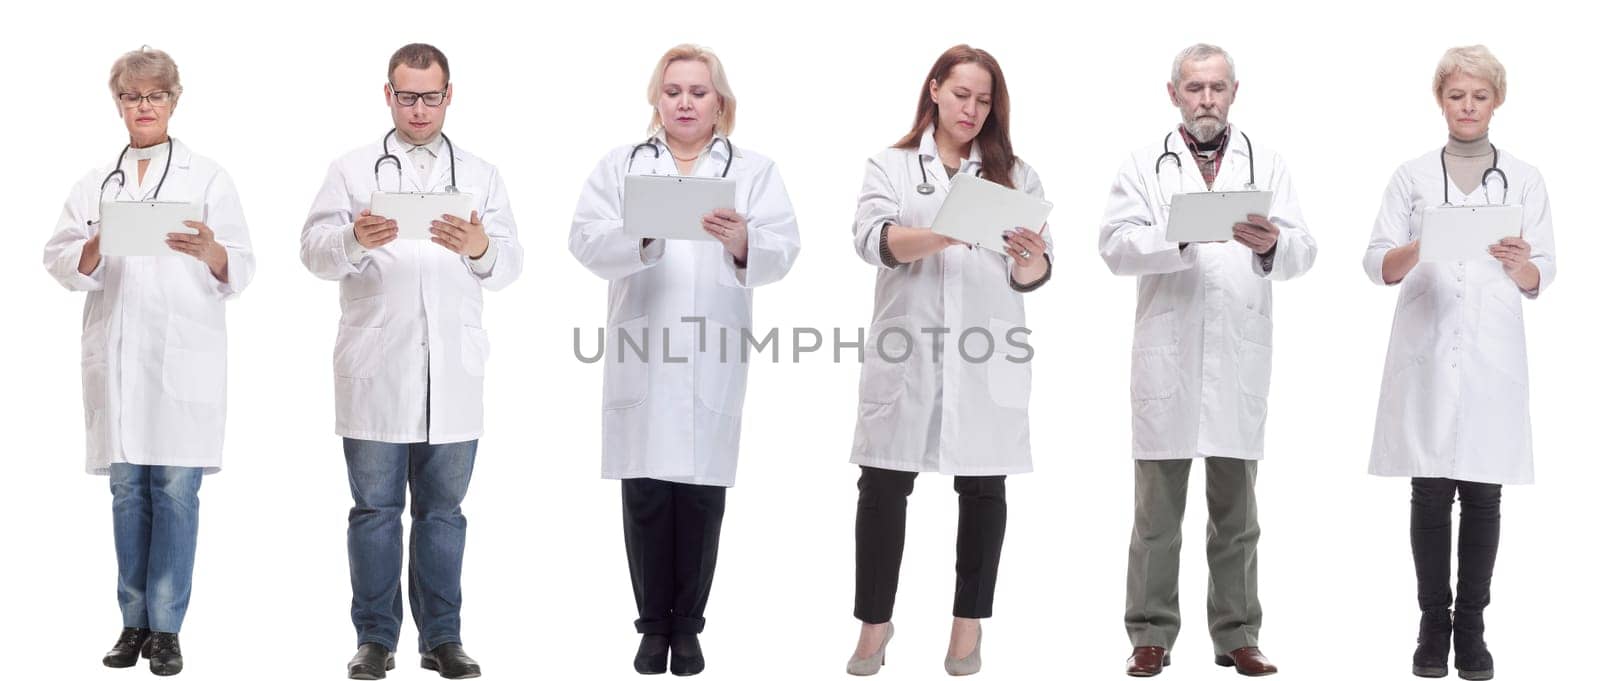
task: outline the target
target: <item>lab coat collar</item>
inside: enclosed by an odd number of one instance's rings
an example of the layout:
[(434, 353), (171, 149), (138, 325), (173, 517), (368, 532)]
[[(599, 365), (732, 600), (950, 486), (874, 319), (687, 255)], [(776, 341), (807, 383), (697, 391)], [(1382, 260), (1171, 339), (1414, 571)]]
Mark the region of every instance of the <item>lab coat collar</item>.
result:
[[(729, 149), (733, 150), (734, 159), (742, 158), (743, 154), (742, 150), (730, 143), (720, 143), (716, 140), (728, 140), (728, 137), (719, 133), (714, 133), (706, 148), (701, 150), (701, 155), (695, 166), (696, 173), (701, 168), (710, 166), (713, 162), (720, 173), (721, 165), (728, 160), (727, 153)], [(668, 159), (668, 165), (676, 171), (676, 163), (672, 160), (671, 151), (667, 144), (664, 130), (657, 130), (649, 140), (657, 148), (660, 153), (656, 160), (663, 158)]]
[[(396, 132), (392, 140), (386, 144), (387, 149), (384, 153), (394, 154), (399, 158), (403, 183), (410, 182), (413, 191), (428, 192), (437, 187), (441, 190), (449, 180), (450, 159), (446, 157), (445, 150), (453, 147), (444, 147), (444, 134), (442, 130), (432, 140), (422, 146), (432, 152), (436, 160), (432, 165), (429, 178), (421, 178), (410, 158), (409, 151), (416, 146), (407, 141)], [(455, 154), (459, 182), (459, 165), (463, 161), (461, 153), (458, 149)], [(379, 189), (383, 187), (380, 174)]]
[[(929, 125), (923, 133), (919, 147), (919, 154), (926, 159), (940, 162), (942, 168), (942, 163), (934, 137), (934, 131), (935, 125)], [(974, 165), (982, 167), (982, 155), (980, 147), (974, 139), (968, 155), (963, 161), (957, 172), (966, 172), (969, 167)]]

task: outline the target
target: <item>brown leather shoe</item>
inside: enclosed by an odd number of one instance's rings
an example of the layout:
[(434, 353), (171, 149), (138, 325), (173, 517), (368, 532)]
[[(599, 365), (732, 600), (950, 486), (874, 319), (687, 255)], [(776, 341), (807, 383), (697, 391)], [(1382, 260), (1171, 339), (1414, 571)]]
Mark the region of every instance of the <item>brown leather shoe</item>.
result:
[(1158, 646), (1141, 646), (1134, 648), (1132, 655), (1128, 659), (1126, 665), (1126, 674), (1135, 677), (1150, 677), (1161, 673), (1164, 667), (1171, 664), (1170, 654), (1163, 648)]
[(1214, 659), (1217, 665), (1225, 667), (1234, 667), (1239, 674), (1252, 677), (1269, 675), (1277, 673), (1278, 669), (1261, 652), (1256, 646), (1240, 647), (1224, 655), (1219, 655)]

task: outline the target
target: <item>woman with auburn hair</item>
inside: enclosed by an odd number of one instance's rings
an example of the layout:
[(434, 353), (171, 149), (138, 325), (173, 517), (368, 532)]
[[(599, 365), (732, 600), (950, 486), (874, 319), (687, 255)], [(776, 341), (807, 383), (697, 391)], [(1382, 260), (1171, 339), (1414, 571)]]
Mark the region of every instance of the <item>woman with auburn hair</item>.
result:
[[(967, 173), (1042, 198), (1039, 176), (1013, 154), (1009, 133), (1009, 98), (1001, 67), (988, 52), (960, 44), (942, 53), (919, 86), (915, 123), (899, 142), (868, 160), (854, 227), (855, 251), (878, 270), (872, 324), (867, 337), (860, 384), (860, 403), (851, 461), (861, 467), (856, 525), (856, 587), (854, 616), (863, 622), (857, 647), (846, 668), (851, 675), (875, 675), (884, 662), (904, 545), (907, 501), (919, 471), (952, 474), (959, 505), (954, 619), (944, 668), (952, 675), (974, 674), (980, 669), (981, 618), (990, 617), (1006, 518), (1005, 475), (1031, 471), (1028, 416), (1031, 349), (1027, 344), (1022, 293), (1037, 289), (1050, 278), (1052, 242), (1039, 225), (1024, 225), (1008, 232), (1006, 254), (974, 248), (929, 229), (957, 174)], [(928, 328), (949, 330), (943, 338), (925, 335)]]
[[(656, 65), (646, 95), (654, 111), (647, 141), (615, 148), (600, 161), (584, 187), (571, 227), (569, 249), (582, 265), (609, 282), (602, 417), (602, 476), (621, 480), (624, 537), (638, 614), (635, 627), (642, 638), (633, 665), (640, 674), (662, 673), (669, 667), (675, 675), (693, 675), (705, 668), (699, 640), (712, 581), (727, 490), (735, 481), (747, 368), (741, 352), (725, 350), (751, 328), (753, 288), (783, 279), (799, 253), (800, 243), (794, 212), (774, 162), (730, 142), (737, 104), (719, 58), (707, 48), (681, 44), (667, 51)], [(629, 233), (650, 233), (658, 225), (624, 225), (624, 191), (629, 175), (721, 177), (734, 182), (734, 207), (702, 215), (699, 227), (705, 238), (640, 238)]]
[[(1556, 272), (1552, 220), (1545, 182), (1536, 168), (1490, 143), (1489, 120), (1505, 100), (1505, 69), (1483, 45), (1448, 49), (1436, 67), (1432, 93), (1448, 128), (1447, 143), (1399, 166), (1385, 192), (1365, 257), (1365, 270), (1375, 284), (1400, 287), (1380, 393), (1369, 471), (1375, 475), (1411, 478), (1410, 535), (1421, 615), (1412, 671), (1419, 677), (1444, 677), (1453, 642), (1456, 668), (1462, 679), (1492, 679), (1493, 659), (1484, 640), (1484, 614), (1499, 543), (1501, 485), (1533, 482), (1527, 351), (1521, 301), (1535, 299), (1550, 287)], [(1454, 262), (1420, 258), (1422, 224), (1459, 206), (1512, 206), (1520, 221), (1506, 228), (1521, 235), (1483, 244), (1479, 256)], [(1458, 495), (1461, 503), (1455, 591), (1452, 595), (1452, 508)]]

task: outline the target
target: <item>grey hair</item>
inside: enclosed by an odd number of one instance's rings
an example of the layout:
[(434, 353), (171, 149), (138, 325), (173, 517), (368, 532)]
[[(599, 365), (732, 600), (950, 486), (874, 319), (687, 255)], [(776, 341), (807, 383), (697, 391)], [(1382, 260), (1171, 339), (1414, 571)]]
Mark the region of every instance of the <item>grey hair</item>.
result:
[(175, 97), (181, 95), (182, 89), (178, 69), (174, 60), (165, 52), (146, 45), (138, 49), (125, 53), (115, 61), (110, 71), (109, 87), (114, 98), (137, 80), (150, 79), (157, 81), (163, 88), (172, 92)]
[(1181, 84), (1182, 72), (1182, 67), (1186, 62), (1202, 60), (1219, 55), (1226, 61), (1228, 68), (1228, 77), (1230, 82), (1236, 82), (1236, 74), (1234, 62), (1228, 52), (1222, 48), (1211, 44), (1198, 43), (1184, 49), (1174, 58), (1171, 71), (1171, 82), (1175, 87)]

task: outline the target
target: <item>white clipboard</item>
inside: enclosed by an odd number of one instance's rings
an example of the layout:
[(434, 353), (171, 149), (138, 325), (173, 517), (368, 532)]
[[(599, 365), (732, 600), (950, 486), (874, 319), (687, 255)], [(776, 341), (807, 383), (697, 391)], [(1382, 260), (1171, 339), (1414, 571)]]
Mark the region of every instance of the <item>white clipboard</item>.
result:
[(473, 205), (471, 194), (455, 192), (429, 192), (425, 193), (376, 191), (371, 196), (370, 213), (397, 222), (399, 239), (429, 239), (432, 222), (447, 214), (466, 220), (470, 219)]
[(182, 202), (140, 201), (118, 202), (113, 201), (101, 203), (99, 229), (101, 254), (112, 256), (166, 256), (185, 255), (171, 249), (166, 243), (168, 233), (198, 234), (198, 230), (184, 225), (183, 221), (199, 221), (202, 216), (201, 206), (196, 203)]
[(1521, 236), (1522, 205), (1451, 205), (1426, 208), (1423, 213), (1419, 262), (1494, 261), (1487, 248), (1507, 237)]
[(1272, 200), (1272, 191), (1209, 191), (1174, 194), (1171, 198), (1171, 207), (1166, 234), (1167, 241), (1174, 243), (1233, 241), (1233, 225), (1246, 221), (1249, 214), (1269, 216)]
[(734, 209), (736, 182), (732, 179), (669, 175), (627, 175), (624, 181), (623, 232), (631, 237), (716, 241), (702, 226), (702, 217), (718, 209)]
[(1050, 202), (978, 177), (971, 174), (961, 173), (951, 178), (951, 189), (935, 217), (931, 228), (935, 232), (969, 244), (1005, 254), (1006, 243), (1003, 238), (1005, 232), (1021, 227), (1040, 232), (1053, 206)]

